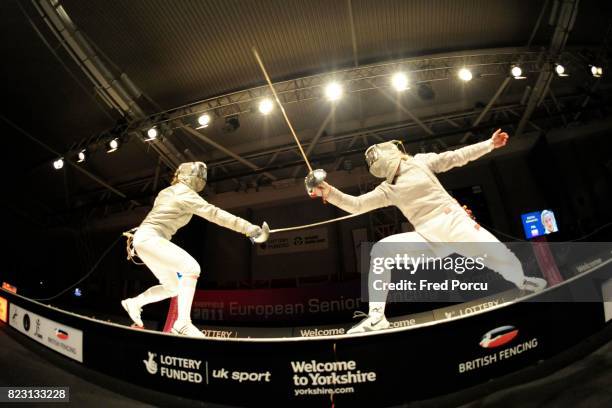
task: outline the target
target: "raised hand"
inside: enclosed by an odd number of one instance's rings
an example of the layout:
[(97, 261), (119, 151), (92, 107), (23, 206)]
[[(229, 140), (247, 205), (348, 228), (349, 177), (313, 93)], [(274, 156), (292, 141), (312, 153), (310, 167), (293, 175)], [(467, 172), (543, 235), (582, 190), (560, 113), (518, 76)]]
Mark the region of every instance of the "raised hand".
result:
[(500, 128), (493, 133), (493, 134), (491, 138), (494, 148), (499, 148), (505, 146), (509, 137), (509, 136), (506, 132), (502, 132)]

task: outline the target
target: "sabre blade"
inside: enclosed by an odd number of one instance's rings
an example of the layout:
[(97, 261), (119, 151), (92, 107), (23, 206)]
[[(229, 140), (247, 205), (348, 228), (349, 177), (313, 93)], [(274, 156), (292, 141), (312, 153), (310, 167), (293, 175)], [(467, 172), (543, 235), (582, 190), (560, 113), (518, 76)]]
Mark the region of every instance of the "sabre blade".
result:
[(291, 231), (308, 228), (324, 225), (330, 223), (344, 220), (359, 216), (364, 214), (364, 212), (360, 213), (350, 214), (345, 216), (339, 217), (332, 219), (304, 225), (275, 229), (269, 231), (270, 234), (275, 233)]
[(308, 168), (309, 172), (311, 172), (312, 168), (307, 156), (304, 151), (293, 127), (286, 113), (274, 88), (262, 60), (257, 51), (255, 47), (253, 47), (252, 50), (260, 68), (270, 88), (277, 103), (286, 122), (295, 141)]

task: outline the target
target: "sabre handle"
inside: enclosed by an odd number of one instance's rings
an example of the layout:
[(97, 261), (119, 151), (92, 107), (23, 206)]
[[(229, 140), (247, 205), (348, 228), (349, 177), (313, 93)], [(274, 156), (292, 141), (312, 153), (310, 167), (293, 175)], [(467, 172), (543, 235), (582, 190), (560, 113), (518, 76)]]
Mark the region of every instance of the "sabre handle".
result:
[(321, 195), (316, 188), (318, 186), (325, 181), (327, 174), (325, 170), (321, 169), (316, 169), (309, 172), (304, 181), (306, 190), (308, 195), (312, 198), (320, 197)]

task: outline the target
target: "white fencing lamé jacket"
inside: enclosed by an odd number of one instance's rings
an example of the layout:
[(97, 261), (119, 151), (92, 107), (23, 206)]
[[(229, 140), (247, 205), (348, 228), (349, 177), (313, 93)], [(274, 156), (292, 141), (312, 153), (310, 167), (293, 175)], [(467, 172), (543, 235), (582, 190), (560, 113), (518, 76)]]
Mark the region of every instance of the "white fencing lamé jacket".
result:
[(248, 229), (257, 228), (249, 222), (217, 207), (207, 202), (191, 188), (180, 182), (163, 189), (157, 196), (152, 209), (138, 228), (138, 232), (153, 232), (168, 240), (175, 234), (177, 230), (187, 224), (194, 214), (218, 225), (246, 235)]
[(452, 151), (440, 153), (428, 153), (409, 156), (402, 160), (395, 183), (384, 181), (373, 190), (367, 193), (357, 197), (346, 194), (332, 187), (326, 200), (349, 213), (359, 213), (366, 212), (379, 208), (394, 205), (399, 209), (415, 228), (450, 206), (457, 205), (455, 201), (440, 183), (435, 174), (449, 170), (466, 164), (493, 150), (493, 143), (491, 139)]

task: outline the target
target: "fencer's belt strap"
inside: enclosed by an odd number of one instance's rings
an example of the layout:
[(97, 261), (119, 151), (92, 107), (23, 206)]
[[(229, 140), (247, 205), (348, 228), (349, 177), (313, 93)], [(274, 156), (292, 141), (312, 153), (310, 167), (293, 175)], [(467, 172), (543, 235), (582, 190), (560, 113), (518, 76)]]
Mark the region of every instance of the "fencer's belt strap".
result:
[(271, 229), (269, 233), (274, 233), (291, 231), (308, 228), (319, 226), (352, 218), (364, 214), (364, 212), (360, 213), (357, 213), (335, 218), (333, 219), (322, 221), (314, 223), (297, 226), (283, 228), (275, 229)]

